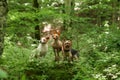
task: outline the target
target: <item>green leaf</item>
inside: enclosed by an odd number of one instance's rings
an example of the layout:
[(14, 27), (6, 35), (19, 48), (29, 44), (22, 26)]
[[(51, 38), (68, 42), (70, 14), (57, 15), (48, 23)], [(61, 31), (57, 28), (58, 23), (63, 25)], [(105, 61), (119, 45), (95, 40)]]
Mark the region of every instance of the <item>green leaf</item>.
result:
[(7, 78), (7, 73), (4, 71), (0, 69), (0, 78)]
[(26, 80), (26, 75), (23, 75), (21, 79), (22, 80)]

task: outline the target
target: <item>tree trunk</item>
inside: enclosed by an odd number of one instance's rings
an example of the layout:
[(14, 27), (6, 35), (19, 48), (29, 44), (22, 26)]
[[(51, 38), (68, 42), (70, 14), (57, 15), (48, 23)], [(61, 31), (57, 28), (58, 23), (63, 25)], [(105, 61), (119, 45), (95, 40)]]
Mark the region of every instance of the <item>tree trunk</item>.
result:
[[(75, 0), (72, 0), (71, 3), (71, 9), (70, 16), (74, 17), (74, 10), (75, 4)], [(70, 27), (73, 27), (73, 21), (74, 20), (70, 19)]]
[(0, 57), (2, 55), (4, 47), (4, 36), (5, 32), (4, 34), (4, 28), (6, 25), (6, 15), (8, 11), (7, 5), (7, 1), (5, 0), (0, 0)]
[(119, 21), (117, 21), (119, 29), (120, 27), (120, 0), (118, 0), (118, 13), (117, 20)]
[(101, 15), (99, 10), (97, 13), (97, 18), (96, 22), (97, 20), (97, 24), (100, 28), (101, 27), (101, 23), (102, 25), (101, 20)]
[[(35, 20), (37, 24), (35, 27), (35, 39), (40, 40), (40, 29), (38, 23), (38, 19), (35, 19)], [(36, 12), (36, 9), (40, 8), (39, 7), (39, 5), (38, 0), (33, 0), (33, 6), (35, 9)]]
[(75, 15), (74, 14), (74, 12), (75, 0), (65, 0), (64, 7), (65, 8), (64, 13), (68, 15), (69, 16), (68, 19), (64, 19), (64, 25), (65, 29), (68, 27), (72, 27), (72, 21), (71, 16)]
[(116, 10), (117, 6), (117, 0), (114, 0), (112, 3), (113, 12), (112, 15), (112, 24), (114, 25), (116, 23), (117, 17), (116, 18), (117, 8)]

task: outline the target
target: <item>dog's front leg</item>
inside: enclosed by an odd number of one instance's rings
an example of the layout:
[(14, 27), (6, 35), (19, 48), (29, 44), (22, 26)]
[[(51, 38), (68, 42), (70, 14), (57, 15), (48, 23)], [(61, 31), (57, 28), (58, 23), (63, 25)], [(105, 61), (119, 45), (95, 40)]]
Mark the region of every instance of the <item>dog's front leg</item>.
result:
[(57, 49), (54, 49), (55, 61), (57, 61)]
[(67, 60), (67, 56), (63, 50), (62, 55), (62, 57), (63, 61)]
[(74, 55), (75, 60), (78, 60), (78, 56), (76, 55)]
[(69, 53), (69, 57), (68, 61), (71, 62), (72, 62), (72, 55), (70, 51)]
[(57, 51), (57, 61), (61, 60), (60, 59), (60, 54), (59, 56), (60, 51), (58, 49)]
[(62, 59), (64, 62), (66, 58), (63, 46), (62, 48)]

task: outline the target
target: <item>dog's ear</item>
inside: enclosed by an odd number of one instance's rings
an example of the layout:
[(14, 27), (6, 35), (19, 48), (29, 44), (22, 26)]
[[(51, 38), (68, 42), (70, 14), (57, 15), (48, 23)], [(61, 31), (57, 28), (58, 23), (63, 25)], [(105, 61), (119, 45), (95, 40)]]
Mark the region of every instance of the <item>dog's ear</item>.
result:
[(60, 34), (60, 30), (58, 29), (56, 29), (56, 32), (59, 36)]
[(57, 32), (53, 29), (51, 29), (50, 32), (51, 35), (55, 34)]
[(72, 40), (68, 38), (67, 40), (72, 43)]
[(64, 38), (63, 37), (62, 42), (65, 42), (66, 39)]
[(71, 42), (72, 44), (72, 40), (68, 40)]
[(70, 41), (72, 45), (72, 40), (70, 40)]
[(71, 42), (71, 46), (72, 44), (72, 40), (70, 40)]
[(72, 40), (68, 39), (68, 40), (71, 44), (72, 46)]
[(60, 35), (60, 30), (58, 29), (51, 29), (50, 32), (51, 35), (56, 34)]
[(50, 38), (51, 37), (47, 36), (46, 39), (49, 40)]

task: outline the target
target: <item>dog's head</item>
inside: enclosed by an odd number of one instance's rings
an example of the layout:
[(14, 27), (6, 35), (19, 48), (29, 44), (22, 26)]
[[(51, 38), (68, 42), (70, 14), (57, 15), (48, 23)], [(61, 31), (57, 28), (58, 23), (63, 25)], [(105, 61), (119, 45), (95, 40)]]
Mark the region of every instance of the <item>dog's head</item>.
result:
[(46, 44), (48, 42), (49, 38), (49, 36), (45, 36), (47, 37), (41, 37), (40, 43), (41, 42), (42, 44)]
[(53, 34), (52, 37), (54, 40), (58, 40), (59, 39), (59, 35), (57, 34)]
[(64, 50), (70, 50), (72, 45), (72, 41), (70, 40), (64, 40), (63, 43)]
[(58, 29), (53, 29), (52, 31), (51, 29), (51, 34), (53, 39), (55, 40), (59, 39), (60, 34), (60, 30)]

